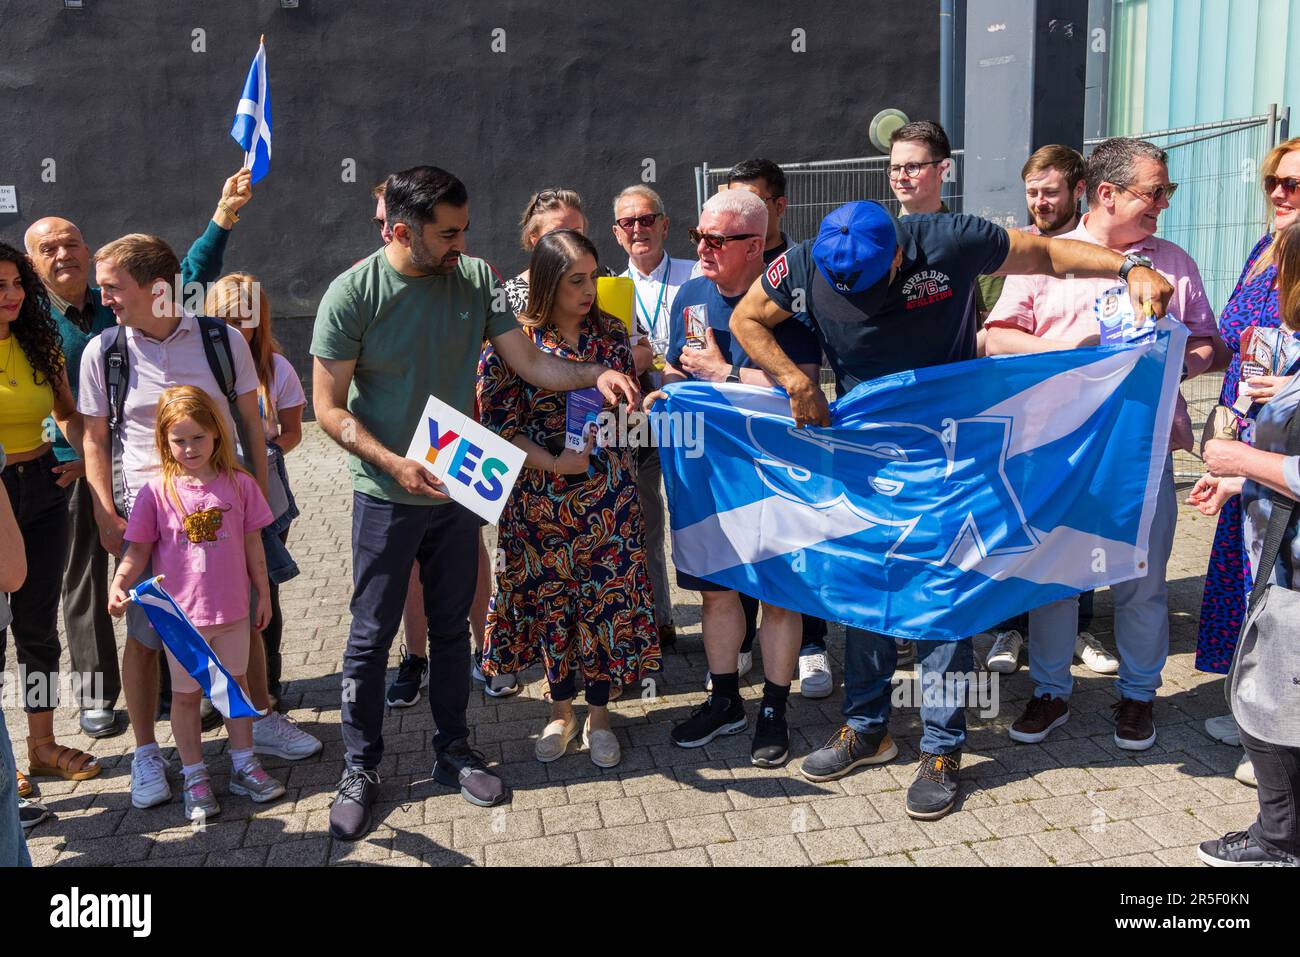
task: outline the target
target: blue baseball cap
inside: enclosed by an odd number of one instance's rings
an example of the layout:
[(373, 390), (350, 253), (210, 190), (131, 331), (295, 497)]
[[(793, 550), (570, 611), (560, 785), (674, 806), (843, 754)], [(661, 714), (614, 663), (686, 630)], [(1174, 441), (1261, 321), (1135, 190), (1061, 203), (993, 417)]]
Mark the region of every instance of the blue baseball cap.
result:
[(827, 281), (839, 292), (846, 295), (865, 292), (888, 275), (899, 243), (894, 219), (884, 207), (873, 201), (858, 201), (845, 204), (832, 211), (823, 219), (812, 249), (813, 260)]

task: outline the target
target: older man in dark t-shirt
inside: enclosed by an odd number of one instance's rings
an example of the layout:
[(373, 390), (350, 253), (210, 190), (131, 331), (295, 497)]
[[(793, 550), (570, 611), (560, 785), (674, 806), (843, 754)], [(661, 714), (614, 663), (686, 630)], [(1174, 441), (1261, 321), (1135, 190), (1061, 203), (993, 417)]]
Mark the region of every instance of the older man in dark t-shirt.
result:
[[(772, 379), (754, 365), (729, 331), (730, 312), (764, 268), (763, 249), (769, 215), (762, 198), (739, 188), (714, 195), (702, 208), (698, 228), (690, 231), (699, 251), (703, 275), (684, 284), (675, 296), (669, 319), (669, 339), (664, 376), (665, 384), (688, 378), (772, 386)], [(670, 732), (675, 745), (691, 748), (704, 746), (720, 735), (742, 733), (748, 724), (739, 688), (738, 656), (745, 633), (745, 617), (738, 592), (679, 570), (679, 586), (701, 593), (703, 638), (711, 676), (711, 697)], [(761, 767), (778, 767), (786, 761), (789, 745), (786, 705), (798, 660), (803, 630), (799, 613), (764, 603), (762, 636), (765, 683), (751, 750), (751, 763)], [(775, 334), (783, 349), (811, 385), (819, 371), (819, 347), (809, 328), (791, 323)]]
[[(920, 214), (896, 220), (877, 203), (857, 201), (838, 208), (823, 220), (817, 239), (797, 245), (772, 262), (731, 314), (731, 330), (751, 358), (785, 388), (791, 398), (791, 413), (798, 426), (829, 426), (827, 399), (783, 352), (774, 333), (790, 317), (814, 330), (836, 376), (840, 396), (862, 382), (901, 371), (976, 358), (976, 330), (972, 306), (979, 274), (1125, 275), (1139, 304), (1162, 313), (1172, 289), (1159, 274), (1120, 255), (1084, 244), (1008, 231), (970, 215)], [(858, 766), (890, 761), (898, 752), (888, 733), (891, 681), (898, 655), (893, 638), (851, 627), (846, 632), (844, 724), (826, 746), (805, 758), (801, 773), (815, 782), (836, 779)], [(907, 796), (907, 814), (916, 819), (936, 819), (951, 811), (957, 797), (961, 747), (965, 740), (965, 679), (974, 666), (970, 638), (954, 641), (918, 641), (917, 656), (923, 672), (945, 674), (943, 702), (922, 700), (921, 766)]]

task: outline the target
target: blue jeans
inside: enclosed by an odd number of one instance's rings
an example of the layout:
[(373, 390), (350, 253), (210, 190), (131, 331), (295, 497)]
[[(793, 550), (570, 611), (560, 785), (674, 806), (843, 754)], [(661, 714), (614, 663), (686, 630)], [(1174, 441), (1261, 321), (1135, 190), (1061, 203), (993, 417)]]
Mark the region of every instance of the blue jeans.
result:
[(15, 867), (30, 867), (31, 863), (24, 834), (19, 822), (16, 774), (16, 765), (2, 711), (0, 713), (0, 868)]
[[(897, 664), (897, 650), (894, 638), (848, 626), (846, 630), (843, 712), (846, 724), (861, 734), (869, 734), (887, 727), (890, 713), (892, 680)], [(964, 706), (965, 676), (973, 672), (974, 662), (971, 638), (950, 641), (915, 641), (923, 692), (928, 675), (960, 675), (955, 686), (962, 691), (961, 700), (950, 702), (935, 702), (923, 694), (920, 712), (924, 727), (920, 745), (922, 751), (941, 755), (960, 750), (966, 738), (966, 720)]]
[[(1147, 569), (1147, 575), (1110, 586), (1114, 604), (1114, 629), (1120, 664), (1116, 689), (1122, 697), (1140, 701), (1152, 701), (1162, 682), (1161, 674), (1169, 651), (1169, 620), (1166, 573), (1173, 545), (1177, 515), (1177, 499), (1171, 459), (1166, 461), (1150, 530)], [(1080, 629), (1079, 596), (1071, 596), (1034, 609), (1029, 614), (1029, 664), (1037, 698), (1050, 693), (1055, 698), (1068, 699), (1074, 686), (1071, 672), (1076, 634)]]

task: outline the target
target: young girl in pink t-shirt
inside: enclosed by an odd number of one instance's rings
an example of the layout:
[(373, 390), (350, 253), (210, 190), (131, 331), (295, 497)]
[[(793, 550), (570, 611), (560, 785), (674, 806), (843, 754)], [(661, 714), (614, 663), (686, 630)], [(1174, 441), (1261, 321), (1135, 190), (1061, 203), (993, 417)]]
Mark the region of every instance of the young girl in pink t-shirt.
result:
[[(260, 529), (273, 521), (270, 510), (254, 479), (237, 464), (233, 443), (220, 413), (208, 394), (192, 385), (168, 388), (159, 399), (155, 436), (162, 470), (137, 496), (124, 534), (129, 546), (111, 587), (109, 609), (115, 617), (124, 614), (129, 590), (152, 559), (153, 572), (164, 577), (163, 585), (184, 611), (245, 693), (252, 628), (263, 628), (270, 615), (269, 586)], [(174, 690), (170, 723), (183, 764), (185, 813), (189, 820), (211, 817), (220, 812), (202, 754), (199, 686), (168, 649), (166, 653)], [(226, 719), (232, 763), (230, 790), (260, 803), (283, 796), (286, 788), (266, 772), (254, 753), (251, 718)], [(256, 594), (250, 623), (250, 590)]]

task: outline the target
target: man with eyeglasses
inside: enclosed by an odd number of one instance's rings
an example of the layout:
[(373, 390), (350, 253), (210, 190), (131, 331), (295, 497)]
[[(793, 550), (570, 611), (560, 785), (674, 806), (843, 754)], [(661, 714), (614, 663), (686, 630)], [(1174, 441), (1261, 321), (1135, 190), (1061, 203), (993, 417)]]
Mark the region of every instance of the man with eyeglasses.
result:
[[(1186, 379), (1226, 365), (1228, 355), (1218, 337), (1215, 318), (1195, 263), (1178, 245), (1155, 237), (1159, 216), (1178, 187), (1169, 181), (1166, 153), (1147, 141), (1114, 137), (1098, 145), (1087, 162), (1086, 179), (1089, 210), (1077, 227), (1062, 237), (1106, 249), (1158, 272), (1175, 288), (1169, 309), (1190, 330), (1185, 359)], [(1149, 749), (1157, 738), (1151, 710), (1168, 652), (1169, 636), (1166, 566), (1172, 550), (1177, 512), (1171, 457), (1166, 460), (1150, 536), (1146, 577), (1110, 586), (1114, 604), (1114, 633), (1120, 654), (1114, 738), (1117, 747), (1133, 751)], [(1116, 282), (1110, 277), (1061, 279), (1039, 276), (1011, 276), (985, 324), (989, 355), (1054, 351), (1098, 344), (1100, 304)], [(1036, 689), (1023, 715), (1011, 726), (1010, 737), (1020, 743), (1037, 743), (1069, 719), (1070, 671), (1076, 645), (1078, 596), (1054, 602), (1030, 612), (1030, 671)], [(1192, 450), (1192, 428), (1185, 401), (1179, 397), (1169, 449)]]
[[(668, 345), (670, 308), (679, 289), (692, 276), (692, 261), (670, 257), (664, 249), (669, 223), (661, 197), (651, 187), (637, 183), (626, 188), (614, 198), (613, 234), (630, 259), (623, 275), (632, 279), (634, 288), (633, 306), (638, 328), (651, 345), (656, 369), (638, 367), (644, 391), (652, 391)], [(660, 458), (657, 449), (648, 445), (638, 451), (638, 490), (645, 528), (645, 548), (653, 592), (661, 650), (675, 646), (676, 637), (665, 553), (664, 519), (665, 515)]]
[[(731, 335), (728, 322), (732, 309), (765, 267), (762, 255), (769, 220), (766, 204), (748, 190), (725, 190), (708, 199), (701, 211), (698, 228), (690, 231), (705, 274), (684, 284), (672, 306), (670, 343), (664, 377), (665, 383), (691, 379), (772, 386), (775, 382), (755, 365)], [(703, 639), (711, 677), (711, 693), (706, 702), (670, 731), (673, 742), (682, 748), (702, 747), (720, 735), (740, 734), (748, 727), (739, 685), (741, 677), (737, 663), (746, 628), (740, 593), (678, 570), (678, 586), (701, 593)], [(788, 757), (789, 743), (786, 707), (801, 645), (802, 629), (799, 613), (763, 603), (762, 647), (765, 684), (751, 749), (751, 763), (761, 767), (780, 767)], [(781, 344), (809, 385), (817, 381), (821, 351), (810, 329), (792, 323), (778, 334)], [(663, 395), (662, 391), (646, 397), (646, 408)]]
[[(742, 189), (752, 192), (765, 202), (768, 212), (768, 225), (764, 244), (763, 259), (766, 266), (787, 250), (790, 244), (780, 225), (788, 204), (785, 174), (778, 164), (766, 159), (756, 158), (740, 162), (730, 169), (727, 180), (727, 189)], [(799, 660), (799, 689), (801, 696), (814, 699), (828, 697), (835, 688), (826, 644), (827, 626), (826, 621), (807, 615), (802, 615), (803, 639)], [(756, 633), (758, 603), (746, 599), (743, 604), (746, 615), (746, 637), (742, 649), (742, 673), (749, 670), (744, 665), (744, 656), (750, 653)]]
[[(816, 239), (797, 245), (771, 264), (733, 311), (729, 328), (756, 365), (774, 378), (790, 395), (791, 415), (797, 426), (829, 425), (829, 406), (821, 389), (810, 383), (776, 340), (789, 318), (814, 330), (836, 376), (838, 394), (843, 395), (862, 382), (903, 371), (974, 359), (976, 352), (972, 303), (979, 274), (1046, 274), (1130, 278), (1135, 308), (1161, 312), (1173, 289), (1160, 273), (1099, 246), (1009, 231), (971, 215), (925, 214), (894, 218), (877, 202), (856, 202), (841, 207), (824, 218)], [(810, 781), (834, 780), (861, 766), (890, 762), (899, 752), (888, 732), (892, 678), (898, 661), (894, 638), (850, 626), (846, 631), (843, 724), (827, 744), (804, 760), (800, 773)], [(919, 768), (906, 797), (906, 814), (921, 821), (941, 818), (954, 807), (958, 793), (961, 750), (965, 742), (965, 687), (973, 667), (972, 642), (968, 639), (916, 642), (922, 675), (943, 675), (944, 701), (923, 695)]]
[(888, 169), (889, 185), (900, 206), (899, 216), (927, 213), (949, 212), (940, 195), (944, 178), (952, 165), (950, 143), (945, 131), (938, 123), (926, 120), (910, 122), (898, 128), (891, 136), (890, 164)]

